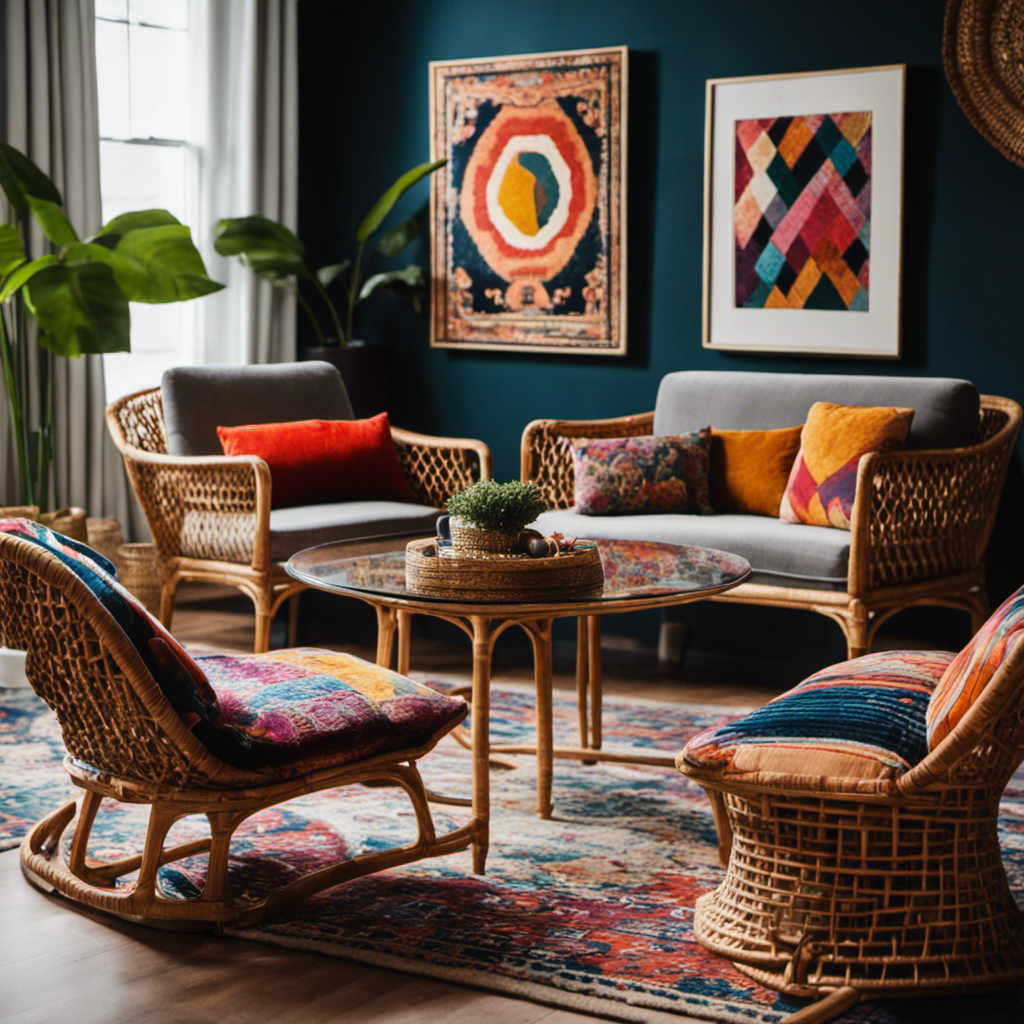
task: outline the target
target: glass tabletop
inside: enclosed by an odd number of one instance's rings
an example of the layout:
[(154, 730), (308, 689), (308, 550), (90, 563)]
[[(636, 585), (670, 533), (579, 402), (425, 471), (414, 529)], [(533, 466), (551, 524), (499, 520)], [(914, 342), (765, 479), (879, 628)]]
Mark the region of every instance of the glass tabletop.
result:
[[(750, 574), (750, 564), (740, 556), (710, 548), (639, 541), (590, 540), (600, 551), (604, 572), (604, 586), (602, 594), (582, 601), (574, 599), (572, 604), (613, 602), (724, 590), (743, 582)], [(297, 552), (288, 562), (286, 568), (291, 576), (316, 588), (343, 593), (362, 593), (427, 603), (459, 604), (459, 598), (433, 598), (405, 587), (405, 551), (349, 557), (344, 543), (329, 543)], [(481, 605), (480, 598), (467, 598), (464, 603)], [(560, 603), (530, 600), (531, 604)]]

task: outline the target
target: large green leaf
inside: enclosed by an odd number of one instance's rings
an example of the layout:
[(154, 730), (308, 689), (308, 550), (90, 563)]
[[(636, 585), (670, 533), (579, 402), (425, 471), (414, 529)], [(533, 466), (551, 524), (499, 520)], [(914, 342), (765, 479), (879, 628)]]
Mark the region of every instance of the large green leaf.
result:
[(29, 263), (25, 263), (16, 270), (6, 279), (0, 292), (0, 302), (4, 302), (35, 275), (45, 268), (58, 263), (58, 257), (51, 255), (46, 255)]
[(180, 221), (166, 210), (158, 208), (125, 213), (114, 218), (100, 229), (88, 240), (112, 249), (124, 234), (141, 229), (171, 225), (179, 225)]
[(82, 354), (130, 351), (130, 316), (128, 302), (116, 280), (112, 268), (101, 261), (71, 265), (56, 263), (37, 272), (26, 287), (27, 302), (40, 327), (39, 343), (60, 356), (77, 356)]
[(10, 145), (0, 142), (0, 184), (9, 202), (15, 209), (21, 218), (27, 217), (29, 210), (28, 196), (32, 196), (62, 205), (62, 198), (60, 192), (45, 173), (19, 151)]
[(221, 219), (215, 223), (213, 230), (214, 248), (220, 255), (233, 256), (250, 252), (273, 253), (287, 253), (304, 256), (304, 246), (293, 232), (283, 225), (259, 215)]
[(322, 287), (326, 288), (329, 285), (338, 277), (349, 269), (351, 265), (351, 260), (345, 260), (340, 263), (325, 266), (316, 271), (316, 276)]
[(403, 269), (376, 274), (366, 280), (359, 294), (359, 300), (364, 299), (379, 287), (396, 283), (401, 283), (411, 287), (419, 286), (424, 282), (423, 268), (414, 264)]
[(154, 304), (192, 299), (220, 290), (224, 286), (209, 278), (200, 255), (192, 242), (189, 228), (176, 223), (161, 226), (131, 230), (121, 236), (112, 249), (98, 242), (73, 244), (66, 246), (61, 255), (67, 264), (98, 262), (108, 265), (113, 271), (120, 287), (129, 300)]
[(56, 245), (61, 246), (78, 240), (77, 234), (64, 213), (60, 205), (50, 200), (29, 196), (27, 201), (37, 221), (46, 237)]
[(418, 222), (414, 217), (387, 230), (378, 240), (376, 248), (384, 256), (390, 258), (396, 255), (419, 236), (419, 227)]
[(276, 284), (294, 277), (310, 278), (310, 273), (301, 256), (294, 253), (286, 253), (254, 250), (242, 253), (240, 257), (244, 265)]
[(356, 236), (358, 244), (363, 244), (379, 227), (398, 199), (413, 185), (445, 164), (447, 160), (443, 159), (430, 163), (425, 163), (412, 168), (396, 180), (375, 203), (358, 228)]
[(0, 225), (0, 279), (4, 278), (20, 265), (26, 261), (27, 257), (20, 233), (14, 225)]

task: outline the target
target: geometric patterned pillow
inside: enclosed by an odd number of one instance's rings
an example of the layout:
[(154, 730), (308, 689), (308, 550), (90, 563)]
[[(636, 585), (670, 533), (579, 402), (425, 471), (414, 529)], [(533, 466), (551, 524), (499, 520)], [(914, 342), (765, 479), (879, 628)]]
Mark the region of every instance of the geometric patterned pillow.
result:
[(905, 651), (871, 654), (825, 668), (786, 693), (735, 722), (703, 732), (690, 740), (680, 757), (681, 761), (735, 778), (778, 783), (780, 776), (824, 779), (862, 779), (865, 787), (897, 778), (919, 762), (928, 751), (924, 716), (933, 690), (955, 655), (951, 652)]
[(708, 514), (714, 511), (710, 501), (709, 460), (711, 437), (710, 427), (677, 436), (648, 436), (594, 439), (574, 439), (571, 450), (574, 468), (574, 503), (576, 513), (587, 515), (606, 515), (671, 512)]
[(255, 655), (201, 655), (196, 661), (216, 690), (226, 727), (247, 751), (249, 764), (288, 764), (301, 758), (303, 770), (322, 765), (339, 765), (381, 753), (416, 747), (467, 715), (467, 703), (460, 697), (451, 697), (352, 655), (322, 649), (296, 648)]
[(1016, 646), (1024, 637), (1024, 586), (1005, 601), (989, 618), (974, 637), (949, 666), (935, 690), (927, 711), (927, 731), (929, 750), (933, 749), (953, 730), (987, 686)]
[(779, 511), (779, 519), (784, 522), (836, 527), (849, 530), (856, 490), (857, 472), (861, 457), (867, 453), (896, 450), (904, 446), (915, 410), (907, 408), (845, 406), (827, 402), (816, 402), (811, 406), (801, 437), (801, 447), (792, 468)]

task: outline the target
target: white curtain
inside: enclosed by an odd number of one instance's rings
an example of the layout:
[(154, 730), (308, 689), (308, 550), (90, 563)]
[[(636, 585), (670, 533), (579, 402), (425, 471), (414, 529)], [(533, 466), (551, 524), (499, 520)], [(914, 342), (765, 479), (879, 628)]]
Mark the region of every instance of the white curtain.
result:
[(298, 97), (296, 0), (190, 0), (190, 23), (199, 29), (191, 33), (192, 109), (201, 115), (197, 133), (200, 157), (197, 240), (211, 276), (227, 285), (225, 290), (203, 300), (198, 310), (199, 362), (215, 366), (286, 361), (295, 359), (295, 301), (291, 295), (262, 281), (235, 259), (225, 260), (213, 251), (209, 233), (219, 218), (260, 214), (297, 230)]
[[(5, 0), (5, 93), (6, 141), (23, 152), (51, 177), (63, 197), (66, 214), (80, 235), (95, 231), (101, 224), (98, 129), (93, 0)], [(120, 459), (105, 425), (105, 398), (102, 357), (89, 356), (76, 359), (54, 358), (54, 431), (55, 459), (51, 508), (78, 504), (94, 516), (116, 516), (131, 535), (142, 521)], [(0, 450), (7, 453), (3, 503), (15, 504), (16, 492), (10, 488), (13, 451), (5, 435)], [(37, 256), (44, 251), (42, 235), (33, 226), (29, 249)], [(38, 359), (29, 359), (29, 377), (38, 393)], [(1, 432), (9, 433), (5, 416)], [(38, 418), (38, 407), (30, 415)]]

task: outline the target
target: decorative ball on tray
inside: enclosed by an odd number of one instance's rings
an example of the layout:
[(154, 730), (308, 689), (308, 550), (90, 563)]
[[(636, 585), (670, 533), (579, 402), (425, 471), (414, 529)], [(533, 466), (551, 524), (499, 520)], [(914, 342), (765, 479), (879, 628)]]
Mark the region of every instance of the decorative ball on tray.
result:
[(534, 483), (481, 481), (452, 496), (448, 502), (448, 515), (438, 519), (438, 539), (409, 542), (406, 553), (406, 585), (410, 590), (432, 596), (466, 600), (511, 601), (552, 600), (600, 595), (603, 584), (603, 566), (595, 543), (563, 538), (559, 533), (547, 537), (528, 527), (546, 507), (541, 491)]

